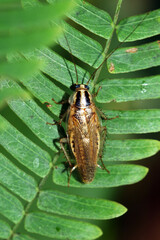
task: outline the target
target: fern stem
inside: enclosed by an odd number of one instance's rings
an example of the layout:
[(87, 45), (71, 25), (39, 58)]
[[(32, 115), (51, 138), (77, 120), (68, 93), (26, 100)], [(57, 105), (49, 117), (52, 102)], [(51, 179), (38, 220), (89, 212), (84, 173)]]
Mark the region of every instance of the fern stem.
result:
[[(123, 0), (118, 0), (117, 6), (116, 9), (114, 16), (113, 23), (113, 28), (110, 36), (107, 41), (105, 46), (104, 51), (105, 59), (107, 56), (108, 52), (111, 42), (111, 41), (113, 37), (114, 31), (116, 27), (116, 23), (117, 23), (121, 7)], [(93, 84), (95, 87), (95, 85), (97, 81), (101, 71), (103, 67), (103, 63), (97, 71), (93, 80)]]
[(14, 226), (12, 230), (12, 233), (7, 240), (11, 240), (14, 235), (16, 232), (19, 226), (22, 222), (27, 214), (34, 201), (37, 199), (40, 192), (40, 191), (45, 183), (49, 176), (53, 170), (54, 164), (56, 161), (58, 157), (58, 153), (54, 158), (52, 162), (52, 167), (50, 169), (49, 173), (42, 179), (41, 180), (39, 183), (38, 188), (38, 190), (33, 200), (27, 204), (24, 210), (24, 214), (21, 220), (16, 224)]

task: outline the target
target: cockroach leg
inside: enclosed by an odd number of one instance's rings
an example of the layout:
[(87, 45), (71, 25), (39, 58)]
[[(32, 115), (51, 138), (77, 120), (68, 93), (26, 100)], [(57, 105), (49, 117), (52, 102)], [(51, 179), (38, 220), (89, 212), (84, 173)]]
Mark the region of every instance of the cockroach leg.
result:
[(107, 131), (106, 127), (101, 127), (101, 141), (100, 146), (99, 157), (103, 166), (103, 168), (101, 166), (97, 165), (98, 167), (102, 168), (102, 169), (108, 171), (106, 172), (110, 173), (108, 169), (106, 168), (104, 162), (103, 164), (102, 155), (103, 150), (106, 137), (107, 133)]
[(71, 175), (73, 171), (77, 168), (77, 165), (76, 165), (70, 169), (70, 172), (68, 180), (68, 187), (69, 187)]
[(45, 122), (47, 123), (45, 124), (52, 125), (60, 125), (61, 127), (61, 124), (65, 117), (66, 117), (67, 111), (61, 116), (61, 117), (59, 121), (54, 123)]
[(102, 157), (100, 157), (101, 162), (103, 166), (103, 168), (102, 169), (106, 171), (107, 173), (111, 173), (110, 172), (106, 167), (102, 159)]
[(68, 187), (69, 187), (71, 175), (73, 171), (77, 168), (77, 165), (73, 166), (67, 153), (63, 145), (63, 144), (68, 143), (68, 139), (67, 138), (64, 138), (60, 139), (60, 144), (65, 156), (66, 157), (69, 164), (70, 169), (71, 167), (69, 176), (68, 181)]
[(100, 85), (96, 93), (95, 92), (92, 96), (94, 99), (98, 94), (102, 87)]
[(62, 105), (68, 102), (68, 100), (63, 100), (59, 102), (56, 102), (53, 97), (52, 100), (55, 104), (61, 104)]
[(44, 105), (45, 103), (47, 108), (48, 106), (48, 108), (53, 106), (48, 102), (44, 102)]
[[(59, 102), (56, 102), (53, 97), (52, 100), (55, 104), (62, 104), (62, 105), (68, 102), (68, 100), (63, 100)], [(45, 103), (47, 107), (52, 107), (52, 105), (48, 102), (44, 102), (44, 105)]]
[(52, 125), (52, 126), (57, 124), (57, 121), (56, 123), (52, 123), (46, 122), (47, 125)]
[(104, 120), (112, 120), (118, 118), (120, 117), (118, 116), (116, 116), (112, 118), (108, 118), (100, 109), (96, 107), (96, 108), (100, 115)]
[(61, 149), (62, 149), (67, 160), (69, 164), (70, 168), (72, 168), (72, 164), (66, 150), (65, 149), (63, 144), (68, 143), (68, 139), (66, 138), (62, 138), (60, 139), (60, 143)]

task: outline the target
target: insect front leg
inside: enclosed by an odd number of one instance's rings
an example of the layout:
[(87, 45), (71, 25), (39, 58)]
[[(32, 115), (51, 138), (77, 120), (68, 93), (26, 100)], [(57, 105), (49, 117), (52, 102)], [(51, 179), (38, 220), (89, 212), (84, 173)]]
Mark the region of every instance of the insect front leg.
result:
[[(68, 102), (68, 100), (63, 100), (59, 102), (55, 101), (55, 99), (53, 97), (52, 100), (55, 104), (61, 104), (62, 105)], [(44, 105), (45, 103), (48, 108), (51, 107), (53, 107), (51, 106), (53, 105), (48, 102), (44, 102)]]
[(92, 96), (94, 99), (98, 94), (102, 87), (100, 85), (96, 93), (95, 92)]
[(61, 117), (59, 121), (54, 123), (45, 122), (47, 123), (45, 124), (52, 125), (61, 125), (62, 122), (66, 116), (67, 112), (67, 110)]
[(102, 154), (103, 150), (106, 137), (107, 133), (107, 131), (106, 127), (101, 127), (101, 131), (100, 129), (101, 133), (100, 131), (101, 138), (100, 149), (99, 153), (99, 157), (103, 166), (103, 168), (99, 165), (97, 165), (98, 167), (103, 169), (107, 171), (109, 173), (110, 173), (108, 169), (106, 168), (104, 163), (102, 159)]
[(55, 99), (53, 97), (52, 100), (55, 104), (61, 104), (62, 105), (68, 102), (68, 100), (63, 100), (59, 102), (55, 101)]

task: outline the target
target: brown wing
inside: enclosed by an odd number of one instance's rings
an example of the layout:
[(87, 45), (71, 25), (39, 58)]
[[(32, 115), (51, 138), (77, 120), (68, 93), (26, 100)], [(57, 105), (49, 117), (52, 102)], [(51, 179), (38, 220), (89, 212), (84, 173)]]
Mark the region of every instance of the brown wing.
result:
[[(87, 120), (85, 121), (81, 119), (77, 119), (76, 117), (72, 116), (72, 127), (69, 132), (69, 140), (72, 151), (75, 157), (77, 162), (77, 166), (83, 182), (90, 182), (93, 180), (95, 171), (97, 165), (97, 161), (99, 150), (100, 144), (99, 123), (96, 113), (93, 113), (91, 117), (90, 118), (89, 123)], [(71, 125), (71, 120), (70, 123)]]

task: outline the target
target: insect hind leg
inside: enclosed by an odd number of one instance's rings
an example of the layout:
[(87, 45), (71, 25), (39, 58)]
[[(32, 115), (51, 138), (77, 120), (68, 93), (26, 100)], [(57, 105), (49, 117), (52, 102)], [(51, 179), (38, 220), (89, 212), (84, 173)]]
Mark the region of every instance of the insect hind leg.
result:
[(106, 127), (101, 127), (101, 141), (100, 146), (99, 157), (103, 166), (103, 168), (99, 165), (97, 165), (98, 167), (102, 169), (108, 171), (106, 172), (110, 173), (108, 169), (106, 167), (102, 159), (102, 154), (103, 150), (106, 137), (107, 133), (107, 131)]
[(71, 175), (73, 171), (77, 168), (77, 165), (73, 166), (70, 170), (70, 173), (68, 179), (68, 187), (69, 187)]
[(68, 142), (67, 138), (61, 138), (60, 140), (60, 144), (61, 148), (63, 151), (66, 158), (68, 162), (70, 167), (72, 167), (72, 163), (71, 162), (68, 154), (66, 150), (65, 149), (63, 144), (68, 143)]
[(63, 144), (68, 143), (68, 142), (67, 138), (61, 138), (60, 141), (60, 145), (64, 153), (65, 157), (66, 157), (69, 164), (70, 169), (70, 173), (68, 179), (68, 187), (69, 187), (71, 175), (73, 171), (77, 168), (77, 165), (73, 166), (71, 162), (68, 154), (66, 150), (65, 149)]

